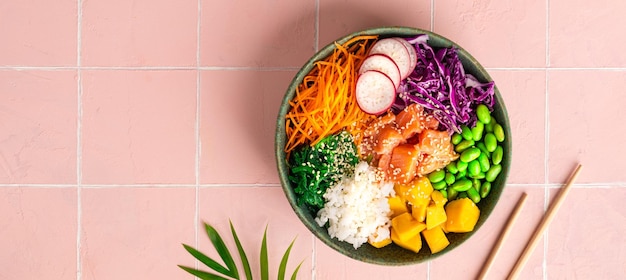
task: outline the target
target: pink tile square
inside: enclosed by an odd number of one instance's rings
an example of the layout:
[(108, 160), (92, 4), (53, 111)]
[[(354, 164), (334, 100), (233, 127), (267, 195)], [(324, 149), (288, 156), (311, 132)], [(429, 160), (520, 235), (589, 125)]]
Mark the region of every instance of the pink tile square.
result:
[(623, 106), (626, 102), (626, 95), (622, 94), (626, 84), (626, 72), (616, 71), (549, 71), (549, 127), (550, 125), (548, 164), (549, 182), (554, 183), (563, 183), (578, 161), (584, 166), (576, 183), (622, 182), (626, 181), (623, 164), (607, 164), (615, 156), (626, 154), (626, 146), (622, 143), (626, 136), (626, 126), (620, 123), (626, 116)]
[[(507, 238), (503, 244), (492, 266), (485, 279), (505, 279), (508, 275), (521, 254), (543, 216), (544, 212), (545, 192), (544, 188), (540, 186), (529, 185), (524, 187), (505, 187), (496, 207), (481, 228), (466, 242), (452, 251), (434, 260), (431, 265), (431, 279), (475, 279), (480, 271), (517, 203), (524, 192), (528, 195), (522, 209)], [(519, 279), (543, 279), (543, 241), (541, 240), (521, 272)]]
[(622, 1), (603, 0), (599, 1), (569, 0), (555, 0), (549, 2), (549, 44), (550, 66), (557, 67), (626, 67), (626, 54), (621, 46), (626, 45), (626, 33), (621, 31), (621, 26), (626, 25), (626, 19), (623, 15), (622, 11), (626, 10), (626, 2)]
[[(214, 227), (221, 235), (228, 248), (235, 251), (233, 258), (241, 270), (239, 255), (236, 251), (235, 243), (230, 231), (229, 219), (232, 223), (249, 260), (254, 280), (260, 276), (259, 256), (264, 231), (267, 226), (267, 240), (270, 280), (276, 277), (281, 258), (289, 245), (295, 237), (295, 242), (291, 251), (286, 271), (287, 279), (291, 276), (297, 265), (302, 261), (302, 265), (298, 273), (298, 279), (311, 279), (312, 263), (312, 242), (313, 236), (297, 217), (291, 208), (280, 187), (243, 187), (239, 188), (217, 187), (200, 188), (199, 195), (199, 214), (200, 224), (207, 223)], [(199, 250), (214, 258), (219, 258), (207, 236), (203, 225), (198, 233)]]
[(76, 279), (77, 221), (77, 197), (75, 188), (59, 188), (0, 187), (0, 241), (0, 279), (42, 279), (59, 280)]
[(428, 279), (428, 267), (426, 263), (406, 266), (388, 266), (376, 265), (358, 261), (341, 254), (324, 244), (316, 238), (315, 243), (315, 248), (316, 254), (315, 258), (316, 274), (316, 279), (395, 279), (399, 280), (420, 279)]
[(173, 1), (169, 0), (139, 0), (135, 1), (113, 0), (94, 0), (82, 2), (82, 65), (87, 66), (195, 66), (197, 55), (197, 26), (198, 2), (194, 0)]
[(362, 1), (356, 0), (340, 1), (320, 0), (319, 23), (319, 49), (346, 35), (366, 29), (370, 28), (386, 26), (405, 26), (419, 28), (427, 30), (431, 30), (431, 1), (422, 1), (400, 0), (382, 1), (370, 0)]
[(50, 1), (42, 0), (30, 0), (28, 1), (5, 1), (0, 8), (0, 37), (3, 41), (0, 45), (0, 66), (72, 66), (77, 64), (77, 31), (78, 27), (77, 12), (77, 0)]
[(83, 71), (83, 77), (82, 168), (83, 184), (131, 183), (195, 183), (195, 164), (196, 142), (195, 138), (196, 106), (196, 71)]
[(274, 141), (277, 117), (279, 108), (287, 88), (296, 72), (290, 71), (203, 71), (201, 75), (201, 96), (200, 129), (201, 147), (200, 170), (200, 183), (278, 183), (278, 178), (274, 153)]
[(315, 6), (316, 0), (281, 0), (260, 2), (252, 0), (234, 1), (224, 1), (206, 0), (202, 2), (201, 18), (201, 66), (255, 67), (301, 67), (308, 58), (314, 53)]
[[(547, 255), (547, 279), (626, 279), (626, 223), (626, 210), (623, 206), (623, 200), (626, 195), (626, 187), (601, 187), (599, 188), (575, 188), (571, 189), (549, 228), (549, 237)], [(558, 189), (553, 189), (550, 193), (551, 199), (557, 195)]]
[(529, 184), (544, 184), (545, 176), (545, 115), (546, 75), (544, 71), (502, 71), (494, 70), (490, 72), (503, 98), (508, 112), (511, 128), (513, 146), (512, 151), (512, 163), (508, 183)]
[(178, 264), (193, 266), (193, 261), (188, 259), (188, 254), (180, 243), (194, 244), (195, 189), (188, 188), (84, 188), (82, 194), (81, 269), (83, 280), (101, 279), (194, 279), (176, 266)]
[(0, 71), (0, 144), (0, 183), (44, 183), (51, 184), (76, 182), (76, 158), (78, 100), (76, 71)]
[(544, 0), (531, 0), (529, 1), (436, 1), (434, 9), (435, 13), (434, 31), (459, 44), (476, 58), (485, 67), (542, 67), (546, 65), (546, 5)]

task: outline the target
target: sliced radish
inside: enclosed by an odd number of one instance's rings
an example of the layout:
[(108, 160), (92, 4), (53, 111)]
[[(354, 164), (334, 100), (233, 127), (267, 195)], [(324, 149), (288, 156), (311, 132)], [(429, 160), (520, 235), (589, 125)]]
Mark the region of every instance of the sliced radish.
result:
[(415, 47), (406, 40), (403, 38), (402, 38), (396, 37), (398, 38), (393, 38), (401, 42), (405, 47), (409, 53), (410, 61), (410, 70), (409, 74), (414, 70), (417, 64), (417, 55)]
[(411, 67), (411, 60), (409, 52), (402, 42), (393, 38), (387, 38), (378, 41), (373, 45), (370, 51), (370, 54), (383, 54), (388, 56), (394, 60), (400, 70), (401, 74), (401, 79), (406, 78), (412, 70)]
[(393, 83), (395, 88), (397, 89), (399, 85), (401, 80), (401, 76), (400, 71), (396, 63), (389, 56), (381, 54), (374, 54), (367, 57), (363, 62), (359, 70), (359, 75), (365, 72), (373, 70), (379, 71), (386, 75), (391, 79)]
[(367, 113), (377, 115), (386, 112), (392, 105), (395, 100), (396, 94), (396, 89), (392, 80), (382, 72), (374, 70), (366, 71), (358, 77), (355, 90), (357, 103), (362, 110)]

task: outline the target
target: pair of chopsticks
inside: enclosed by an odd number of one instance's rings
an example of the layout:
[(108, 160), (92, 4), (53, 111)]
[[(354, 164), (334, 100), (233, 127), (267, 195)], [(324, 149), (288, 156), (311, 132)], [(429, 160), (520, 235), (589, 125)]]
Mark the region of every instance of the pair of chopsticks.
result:
[[(581, 164), (578, 164), (567, 180), (565, 185), (552, 203), (538, 226), (515, 265), (506, 279), (510, 280), (516, 279), (533, 251), (548, 225), (549, 225), (565, 198), (577, 176), (582, 166)], [(520, 212), (528, 194), (523, 193), (499, 237), (490, 254), (477, 279), (484, 279), (492, 264), (499, 250), (509, 233), (512, 226)]]

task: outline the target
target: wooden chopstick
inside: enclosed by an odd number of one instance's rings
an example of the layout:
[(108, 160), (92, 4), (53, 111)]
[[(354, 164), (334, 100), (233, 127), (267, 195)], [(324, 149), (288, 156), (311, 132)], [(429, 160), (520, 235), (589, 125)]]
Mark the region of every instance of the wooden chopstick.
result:
[(579, 172), (582, 167), (579, 163), (569, 177), (565, 185), (557, 195), (557, 196), (547, 211), (541, 222), (538, 226), (529, 242), (507, 278), (509, 280), (516, 279), (536, 246), (539, 240), (542, 236), (545, 230), (555, 215), (564, 200)]
[(508, 220), (492, 250), (477, 279), (481, 280), (484, 279), (494, 261), (496, 256), (509, 233), (513, 225), (522, 209), (528, 194), (524, 192), (518, 201)]

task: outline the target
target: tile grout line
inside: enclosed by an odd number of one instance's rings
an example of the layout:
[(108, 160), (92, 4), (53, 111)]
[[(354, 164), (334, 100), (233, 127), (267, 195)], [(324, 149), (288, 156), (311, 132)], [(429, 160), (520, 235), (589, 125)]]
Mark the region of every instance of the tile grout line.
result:
[(310, 279), (315, 280), (316, 278), (316, 239), (315, 235), (311, 234), (312, 251), (311, 268), (311, 274), (312, 278)]
[[(551, 64), (550, 59), (550, 0), (546, 0), (546, 5), (545, 9), (546, 13), (545, 18), (546, 22), (545, 37), (545, 63), (546, 67), (545, 74), (545, 114), (544, 127), (545, 131), (544, 156), (544, 212), (547, 211), (550, 195), (548, 183), (549, 183), (549, 143), (550, 133), (549, 110), (549, 69)], [(549, 231), (549, 226), (543, 236), (543, 247), (542, 274), (543, 280), (547, 280), (548, 275), (547, 270), (547, 263), (549, 240), (548, 241)]]
[[(195, 248), (199, 248), (199, 233), (199, 200), (200, 178), (200, 158), (201, 146), (199, 133), (200, 127), (200, 109), (201, 83), (200, 79), (201, 77), (200, 73), (201, 59), (201, 22), (202, 0), (197, 0), (197, 31), (196, 38), (197, 42), (196, 51), (196, 107), (195, 132), (196, 149), (195, 158), (195, 208), (193, 225), (194, 227), (194, 238)], [(194, 264), (196, 269), (199, 269), (199, 261), (196, 259)]]
[(76, 63), (77, 67), (76, 71), (77, 75), (77, 137), (76, 164), (77, 184), (76, 188), (77, 200), (77, 220), (76, 243), (76, 280), (82, 280), (82, 260), (81, 255), (82, 247), (81, 236), (82, 228), (82, 177), (82, 118), (83, 114), (82, 97), (83, 93), (82, 88), (82, 72), (81, 68), (82, 62), (82, 0), (77, 0), (77, 59)]
[(430, 31), (433, 32), (434, 32), (434, 16), (435, 4), (435, 0), (431, 0), (431, 10), (430, 17), (431, 15), (430, 24)]
[(320, 6), (320, 2), (319, 0), (315, 0), (315, 12), (314, 31), (314, 49), (316, 53), (319, 51), (319, 20)]

